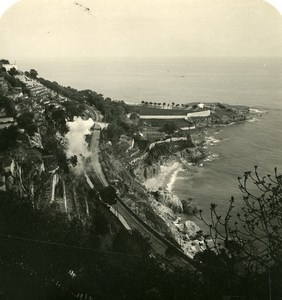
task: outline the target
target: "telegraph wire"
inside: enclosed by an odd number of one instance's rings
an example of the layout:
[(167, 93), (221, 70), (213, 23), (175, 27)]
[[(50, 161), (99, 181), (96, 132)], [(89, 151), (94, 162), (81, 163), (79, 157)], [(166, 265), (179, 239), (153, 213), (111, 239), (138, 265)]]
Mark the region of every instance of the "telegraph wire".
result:
[(60, 247), (70, 248), (80, 250), (84, 250), (86, 251), (100, 253), (109, 254), (121, 256), (137, 258), (137, 259), (141, 259), (143, 258), (137, 255), (127, 254), (121, 252), (105, 251), (95, 249), (87, 247), (84, 247), (66, 244), (57, 242), (47, 241), (35, 239), (20, 237), (19, 236), (7, 235), (0, 234), (0, 238), (15, 239), (13, 240), (26, 241), (36, 243), (44, 244), (49, 245)]

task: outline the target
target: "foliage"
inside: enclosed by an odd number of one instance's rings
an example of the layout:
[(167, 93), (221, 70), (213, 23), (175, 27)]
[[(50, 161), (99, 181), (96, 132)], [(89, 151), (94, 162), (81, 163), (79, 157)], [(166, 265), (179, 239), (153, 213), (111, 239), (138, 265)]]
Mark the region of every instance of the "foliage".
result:
[[(39, 82), (47, 87), (71, 100), (61, 104), (66, 107), (68, 116), (72, 117), (81, 113), (82, 113), (84, 108), (83, 103), (88, 103), (89, 105), (93, 105), (101, 112), (104, 117), (104, 122), (112, 122), (116, 123), (121, 120), (125, 119), (125, 114), (130, 111), (128, 106), (122, 101), (113, 101), (109, 98), (104, 98), (103, 95), (91, 90), (85, 90), (79, 91), (73, 88), (69, 87), (64, 87), (60, 85), (56, 82), (52, 82), (43, 78), (38, 78)], [(123, 124), (118, 124), (121, 126)]]
[(34, 79), (36, 79), (38, 75), (38, 73), (35, 69), (31, 69), (29, 73), (29, 76)]
[(282, 241), (281, 235), (282, 227), (282, 211), (281, 207), (282, 183), (282, 176), (277, 174), (277, 169), (275, 168), (274, 176), (269, 174), (265, 176), (261, 176), (258, 171), (258, 167), (256, 165), (254, 174), (249, 171), (244, 173), (244, 178), (238, 178), (239, 183), (239, 187), (243, 194), (243, 200), (240, 204), (241, 208), (235, 207), (235, 199), (231, 197), (230, 205), (224, 217), (218, 214), (216, 204), (211, 204), (211, 219), (209, 223), (203, 216), (201, 211), (199, 217), (210, 229), (210, 236), (212, 240), (212, 244), (206, 242), (207, 249), (203, 253), (199, 253), (195, 256), (195, 260), (199, 262), (200, 269), (203, 275), (203, 283), (207, 288), (209, 292), (209, 296), (220, 300), (225, 295), (230, 295), (247, 299), (281, 299), (282, 276), (282, 251), (281, 253)]
[(0, 151), (6, 151), (16, 147), (17, 139), (19, 135), (17, 127), (13, 126), (10, 126), (10, 127), (0, 130)]
[(121, 230), (117, 235), (115, 238), (113, 245), (113, 250), (117, 252), (125, 253), (138, 256), (140, 257), (149, 255), (151, 251), (151, 246), (148, 238), (144, 237), (139, 231), (135, 230), (134, 229), (131, 233), (125, 230)]
[(3, 109), (5, 110), (7, 118), (8, 117), (14, 117), (16, 114), (15, 104), (14, 101), (9, 98), (4, 96), (0, 94), (0, 110)]
[(24, 129), (34, 121), (34, 114), (31, 112), (30, 112), (26, 111), (28, 112), (23, 112), (22, 114), (17, 117), (17, 121), (19, 128), (23, 128)]
[(71, 119), (73, 119), (74, 116), (79, 116), (83, 113), (85, 109), (84, 105), (81, 104), (75, 101), (67, 101), (61, 104), (66, 108), (66, 116)]
[(57, 129), (59, 130), (61, 134), (64, 134), (68, 132), (68, 128), (66, 124), (66, 113), (64, 109), (60, 108), (53, 108), (52, 111), (52, 119), (55, 123)]
[(177, 126), (175, 122), (171, 121), (172, 122), (167, 122), (161, 129), (161, 131), (163, 131), (168, 134), (172, 134), (177, 130)]
[(10, 64), (9, 60), (5, 59), (1, 59), (0, 62), (0, 64)]
[[(95, 235), (101, 230), (94, 220), (91, 226), (83, 226), (79, 220), (69, 221), (66, 216), (50, 207), (49, 210), (43, 211), (33, 209), (30, 203), (10, 193), (0, 191), (0, 222), (1, 226), (0, 235), (0, 260), (1, 268), (0, 275), (11, 276), (7, 278), (2, 278), (1, 292), (4, 290), (4, 296), (18, 297), (20, 290), (23, 296), (30, 299), (34, 296), (47, 296), (42, 299), (65, 299), (60, 297), (64, 296), (68, 299), (73, 299), (71, 295), (84, 294), (90, 295), (95, 299), (162, 299), (166, 300), (183, 299), (189, 294), (189, 299), (199, 299), (199, 283), (189, 272), (177, 270), (169, 272), (155, 260), (150, 258), (145, 254), (150, 252), (150, 246), (147, 240), (143, 238), (141, 234), (135, 231), (131, 234), (127, 232), (122, 232), (115, 238), (113, 248), (105, 251), (94, 248), (96, 244)], [(35, 285), (24, 288), (21, 282), (31, 283)], [(70, 270), (74, 275), (70, 277)], [(60, 285), (55, 285), (56, 281)]]
[(209, 227), (215, 250), (219, 253), (223, 246), (231, 255), (239, 256), (249, 268), (256, 267), (263, 270), (273, 264), (278, 265), (282, 264), (282, 194), (282, 176), (277, 174), (277, 168), (273, 177), (270, 175), (264, 176), (260, 176), (256, 165), (254, 175), (249, 171), (245, 173), (243, 179), (239, 177), (239, 187), (243, 194), (243, 204), (241, 211), (237, 209), (237, 218), (233, 216), (236, 212), (235, 207), (235, 201), (232, 196), (229, 208), (224, 218), (218, 214), (216, 208), (216, 204), (211, 204), (211, 225), (206, 222), (200, 212), (200, 218), (204, 220)]
[(14, 67), (10, 69), (8, 73), (12, 76), (18, 75), (19, 73), (16, 69), (15, 67)]
[(120, 137), (124, 132), (124, 130), (119, 126), (118, 125), (113, 123), (114, 124), (110, 124), (105, 130), (104, 128), (104, 133), (106, 137), (107, 140), (111, 141), (113, 145), (117, 144), (119, 141)]
[(70, 174), (69, 161), (64, 150), (60, 148), (57, 148), (57, 149), (56, 153), (55, 153), (58, 165), (60, 169), (61, 170), (66, 174)]
[(104, 202), (109, 204), (112, 205), (116, 203), (117, 201), (117, 194), (115, 188), (113, 186), (109, 185), (109, 186), (103, 188), (100, 192), (101, 197)]
[(17, 78), (16, 78), (13, 76), (8, 75), (8, 73), (6, 73), (5, 76), (4, 75), (6, 81), (8, 81), (8, 83), (9, 83), (11, 87), (23, 87), (23, 83)]

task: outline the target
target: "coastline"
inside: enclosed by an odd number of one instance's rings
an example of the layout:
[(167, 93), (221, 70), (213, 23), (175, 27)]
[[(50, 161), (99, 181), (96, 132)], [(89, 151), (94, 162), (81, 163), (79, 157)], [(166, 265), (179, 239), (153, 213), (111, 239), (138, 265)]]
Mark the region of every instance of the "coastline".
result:
[(183, 219), (183, 212), (176, 211), (170, 207), (167, 202), (168, 197), (172, 202), (182, 205), (181, 201), (177, 195), (173, 191), (174, 185), (178, 177), (178, 172), (183, 171), (187, 172), (187, 177), (191, 178), (198, 173), (194, 169), (200, 167), (192, 165), (188, 167), (185, 163), (176, 161), (170, 161), (161, 165), (161, 171), (155, 177), (145, 180), (143, 184), (149, 192), (161, 192), (164, 196), (165, 201), (156, 200), (155, 197), (151, 197), (150, 204), (155, 211), (166, 223), (170, 229), (176, 240), (185, 254), (192, 258), (198, 251), (202, 251), (204, 246), (202, 234), (198, 234), (201, 230), (199, 226), (192, 221), (189, 220), (189, 213), (186, 220)]
[[(208, 155), (195, 163), (185, 159), (179, 159), (175, 156), (174, 160), (168, 160), (160, 166), (160, 172), (155, 177), (145, 180), (143, 184), (149, 192), (161, 191), (162, 192), (169, 195), (172, 199), (177, 199), (180, 204), (187, 200), (193, 205), (193, 193), (191, 196), (187, 190), (188, 196), (180, 198), (174, 190), (174, 187), (178, 179), (181, 179), (183, 171), (185, 172), (185, 178), (191, 180), (196, 177), (197, 177), (201, 169), (206, 167), (208, 162), (219, 159), (219, 154), (209, 151), (208, 150)], [(204, 230), (198, 226), (197, 221), (195, 224), (195, 218), (191, 218), (191, 214), (183, 213), (173, 210), (166, 204), (168, 203), (153, 199), (151, 204), (157, 214), (161, 216), (171, 230), (176, 240), (184, 252), (192, 258), (198, 251), (204, 250), (203, 235)], [(204, 149), (211, 150), (211, 147), (220, 143), (226, 139), (218, 136), (224, 128), (224, 127), (239, 124), (244, 122), (235, 122), (231, 124), (223, 126), (217, 126), (213, 128), (206, 128), (204, 135), (204, 143), (202, 146)], [(257, 120), (251, 117), (252, 122)], [(178, 176), (181, 171), (181, 177)]]
[(161, 170), (157, 176), (147, 179), (143, 182), (147, 190), (151, 191), (155, 191), (159, 189), (167, 190), (168, 192), (172, 192), (173, 186), (177, 178), (177, 176), (178, 172), (182, 170), (182, 163), (175, 161), (174, 161), (160, 166)]

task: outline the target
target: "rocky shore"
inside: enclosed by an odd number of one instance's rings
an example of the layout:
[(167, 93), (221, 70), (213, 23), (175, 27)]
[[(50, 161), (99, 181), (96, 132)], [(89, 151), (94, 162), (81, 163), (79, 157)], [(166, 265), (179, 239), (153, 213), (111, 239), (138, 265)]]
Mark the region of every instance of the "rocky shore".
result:
[[(111, 154), (113, 150), (111, 144), (105, 144), (103, 154), (104, 169), (109, 176), (109, 182), (113, 182), (126, 203), (148, 224), (168, 237), (172, 236), (186, 254), (192, 257), (199, 251), (203, 250), (205, 246), (203, 233), (200, 227), (188, 218), (198, 210), (190, 194), (185, 199), (181, 199), (173, 193), (174, 184), (180, 172), (185, 171), (185, 177), (193, 178), (198, 172), (198, 168), (204, 167), (206, 162), (217, 158), (215, 154), (209, 153), (209, 146), (221, 141), (215, 137), (220, 126), (227, 126), (233, 123), (249, 120), (249, 107), (233, 107), (216, 103), (211, 105), (212, 114), (209, 119), (201, 118), (193, 121), (197, 125), (197, 129), (188, 132), (177, 130), (171, 135), (166, 137), (165, 142), (150, 140), (150, 136), (144, 134), (136, 140), (135, 146), (132, 150), (133, 160), (130, 153), (119, 153), (118, 158)], [(159, 129), (147, 123), (152, 138), (152, 132), (159, 135)]]
[[(201, 250), (204, 245), (203, 240), (202, 231), (194, 222), (190, 221), (183, 222), (181, 217), (182, 213), (190, 215), (197, 211), (197, 207), (193, 204), (193, 200), (189, 199), (179, 199), (178, 196), (172, 193), (173, 186), (178, 174), (184, 167), (187, 172), (187, 166), (184, 162), (178, 161), (169, 161), (160, 166), (160, 172), (155, 177), (147, 179), (143, 183), (147, 190), (151, 193), (150, 202), (151, 207), (154, 209), (155, 213), (163, 219), (170, 229), (175, 239), (179, 244), (184, 252), (192, 258), (196, 252)], [(191, 169), (191, 177), (193, 173)]]

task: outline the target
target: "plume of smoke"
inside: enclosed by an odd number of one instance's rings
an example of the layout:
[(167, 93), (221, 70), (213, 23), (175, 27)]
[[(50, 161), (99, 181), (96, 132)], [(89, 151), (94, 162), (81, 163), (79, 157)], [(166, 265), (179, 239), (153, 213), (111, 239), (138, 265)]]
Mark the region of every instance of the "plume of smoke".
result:
[(90, 157), (91, 152), (88, 147), (86, 140), (86, 135), (91, 134), (90, 128), (94, 125), (94, 121), (92, 119), (84, 120), (80, 117), (74, 117), (74, 120), (71, 122), (66, 122), (69, 129), (68, 133), (65, 135), (66, 141), (66, 154), (69, 159), (72, 156), (76, 155), (78, 160), (77, 165), (74, 169), (75, 173), (80, 173), (84, 170), (84, 166), (86, 159)]

